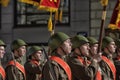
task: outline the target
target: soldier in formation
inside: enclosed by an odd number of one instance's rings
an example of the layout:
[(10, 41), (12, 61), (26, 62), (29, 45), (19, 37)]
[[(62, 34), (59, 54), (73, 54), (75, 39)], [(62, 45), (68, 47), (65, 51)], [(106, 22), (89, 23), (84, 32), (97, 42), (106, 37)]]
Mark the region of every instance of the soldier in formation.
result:
[(22, 59), (23, 61), (22, 57), (26, 54), (26, 46), (27, 44), (21, 39), (16, 39), (18, 40), (14, 40), (11, 45), (11, 50), (12, 50), (11, 54), (12, 56), (12, 60), (10, 60), (7, 64), (7, 66), (5, 70), (6, 70), (6, 80), (26, 80), (26, 76), (23, 62)]
[[(42, 57), (44, 56), (43, 53), (45, 54), (44, 49), (39, 46), (31, 46), (28, 50), (28, 58), (24, 65), (23, 60), (23, 58), (22, 58), (26, 53), (26, 46), (27, 46), (26, 42), (21, 39), (17, 39), (12, 42), (11, 47), (11, 51), (12, 59), (8, 62), (6, 67), (5, 68), (5, 72), (2, 66), (1, 64), (0, 67), (0, 79), (3, 80), (119, 80), (120, 78), (120, 68), (119, 70), (120, 64), (119, 58), (120, 52), (119, 48), (120, 44), (120, 40), (117, 40), (115, 46), (115, 41), (110, 37), (109, 36), (105, 36), (102, 41), (102, 52), (98, 52), (98, 42), (95, 38), (91, 37), (87, 37), (87, 38), (81, 35), (77, 35), (71, 38), (66, 34), (62, 32), (57, 32), (52, 35), (48, 41), (49, 53), (50, 56), (47, 56), (46, 59), (48, 60), (46, 60)], [(5, 44), (1, 39), (0, 41), (0, 59), (2, 59), (5, 52)], [(117, 56), (113, 62), (113, 55), (115, 52), (116, 50)], [(117, 46), (117, 51), (116, 48), (116, 44)], [(117, 68), (117, 72), (116, 74), (116, 70)], [(114, 64), (115, 62), (115, 66)]]
[(81, 35), (77, 35), (71, 39), (73, 52), (72, 53), (68, 59), (68, 61), (67, 61), (72, 71), (72, 75), (73, 79), (71, 80), (96, 80), (96, 76), (97, 78), (96, 74), (98, 70), (98, 66), (97, 62), (98, 64), (98, 60), (97, 58), (99, 57), (93, 57), (93, 58), (90, 62), (89, 59), (89, 52), (90, 48), (89, 46), (89, 42), (87, 38)]
[(39, 46), (33, 46), (29, 49), (28, 54), (28, 59), (26, 63), (25, 64), (26, 76), (26, 80), (41, 80), (41, 76), (43, 64), (43, 51), (41, 47)]
[(54, 34), (50, 37), (48, 44), (48, 45), (50, 48), (50, 53), (51, 55), (50, 60), (48, 60), (43, 68), (42, 75), (42, 80), (72, 80), (71, 71), (71, 70), (67, 63), (66, 62), (66, 54), (67, 56), (70, 52), (71, 54), (72, 45), (70, 39), (70, 37), (64, 33), (60, 32), (58, 32)]

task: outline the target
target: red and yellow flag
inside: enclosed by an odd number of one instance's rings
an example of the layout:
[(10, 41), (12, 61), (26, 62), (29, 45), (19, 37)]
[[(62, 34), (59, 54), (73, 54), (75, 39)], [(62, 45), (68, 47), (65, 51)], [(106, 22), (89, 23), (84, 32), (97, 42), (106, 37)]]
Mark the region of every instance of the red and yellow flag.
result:
[(109, 26), (108, 27), (112, 29), (120, 29), (120, 0), (117, 0), (117, 2), (114, 8), (110, 22)]
[(29, 4), (36, 6), (39, 6), (40, 2), (40, 0), (18, 0), (21, 2)]
[(52, 12), (56, 12), (58, 9), (60, 2), (60, 0), (41, 0), (40, 3), (39, 9), (42, 10), (44, 10)]
[(52, 12), (57, 12), (59, 7), (60, 1), (61, 0), (41, 0), (40, 3), (40, 4), (38, 8), (38, 9), (48, 11), (50, 12), (50, 17), (48, 23), (48, 29), (49, 31), (53, 31), (52, 17)]
[(0, 4), (4, 7), (7, 7), (10, 1), (11, 0), (0, 0)]

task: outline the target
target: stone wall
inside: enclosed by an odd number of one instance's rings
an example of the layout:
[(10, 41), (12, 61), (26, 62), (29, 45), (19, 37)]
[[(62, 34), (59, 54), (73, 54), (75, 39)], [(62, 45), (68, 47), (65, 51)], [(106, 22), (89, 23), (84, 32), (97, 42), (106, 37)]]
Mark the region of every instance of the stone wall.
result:
[[(90, 18), (91, 24), (90, 35), (95, 37), (98, 38), (99, 36), (100, 29), (101, 23), (102, 11), (103, 7), (100, 2), (100, 0), (91, 0), (91, 20)], [(118, 0), (109, 0), (107, 8), (106, 18), (104, 26), (104, 28), (107, 28), (109, 24), (113, 10), (115, 5), (117, 1)]]

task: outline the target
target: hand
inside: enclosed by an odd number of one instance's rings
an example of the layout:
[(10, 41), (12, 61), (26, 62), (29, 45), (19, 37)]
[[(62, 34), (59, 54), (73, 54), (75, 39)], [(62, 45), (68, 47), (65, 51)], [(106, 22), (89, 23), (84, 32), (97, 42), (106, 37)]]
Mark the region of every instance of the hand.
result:
[(100, 51), (99, 53), (93, 56), (93, 60), (97, 60), (95, 61), (100, 62), (102, 60), (101, 57), (102, 53)]

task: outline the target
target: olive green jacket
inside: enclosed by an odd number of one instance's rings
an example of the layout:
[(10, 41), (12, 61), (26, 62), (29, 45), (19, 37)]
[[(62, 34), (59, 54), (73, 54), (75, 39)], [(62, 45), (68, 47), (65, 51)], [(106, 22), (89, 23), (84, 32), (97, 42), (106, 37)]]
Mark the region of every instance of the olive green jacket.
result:
[[(113, 75), (113, 74), (110, 68), (106, 62), (102, 60), (99, 64), (101, 68), (102, 72), (102, 80), (114, 80)], [(105, 56), (112, 62), (113, 62), (112, 58), (112, 57), (108, 55), (107, 55), (104, 51), (103, 56)], [(114, 64), (115, 63), (113, 63), (113, 64)]]
[[(6, 80), (25, 80), (25, 78), (22, 72), (14, 66), (12, 65), (10, 65), (5, 68), (6, 74)], [(22, 64), (22, 62), (21, 58), (19, 58), (15, 57), (15, 61), (20, 62), (18, 63)]]
[[(24, 67), (25, 65), (26, 75), (26, 80), (40, 80), (41, 78), (42, 64), (38, 64), (38, 65), (33, 63), (29, 60), (25, 63)], [(38, 61), (37, 60), (37, 62), (38, 62)]]
[[(67, 58), (67, 62), (71, 69), (72, 73), (72, 75), (73, 79), (71, 80), (94, 80), (97, 72), (98, 70), (98, 64), (95, 62), (93, 61), (89, 64), (91, 65), (86, 66), (81, 63), (78, 58), (78, 55), (74, 54), (76, 53), (71, 53), (73, 54), (71, 55)], [(85, 57), (86, 58), (85, 56), (81, 56), (79, 57), (83, 58), (83, 61)]]
[[(52, 67), (54, 71), (51, 72), (55, 72), (55, 75), (54, 75), (56, 78), (56, 80), (68, 80), (68, 77), (64, 70), (59, 64), (52, 60), (53, 61), (50, 61), (51, 66), (52, 64), (51, 69)], [(54, 80), (50, 74), (49, 62), (48, 63), (48, 60), (43, 68), (42, 75), (42, 79), (40, 80)], [(56, 54), (53, 55), (56, 56), (64, 60), (65, 60), (65, 57), (63, 57), (56, 53)]]

